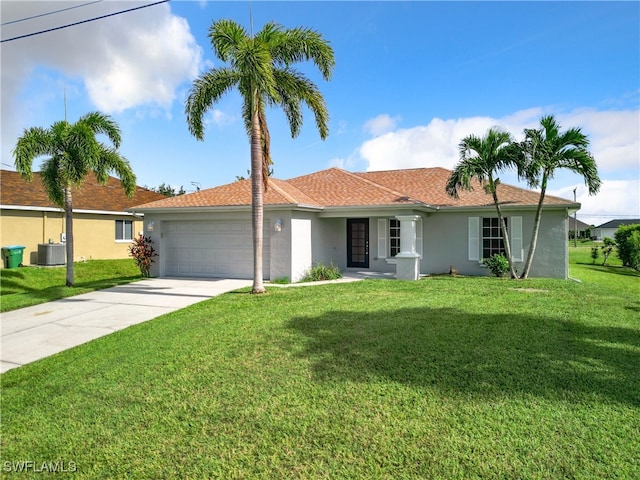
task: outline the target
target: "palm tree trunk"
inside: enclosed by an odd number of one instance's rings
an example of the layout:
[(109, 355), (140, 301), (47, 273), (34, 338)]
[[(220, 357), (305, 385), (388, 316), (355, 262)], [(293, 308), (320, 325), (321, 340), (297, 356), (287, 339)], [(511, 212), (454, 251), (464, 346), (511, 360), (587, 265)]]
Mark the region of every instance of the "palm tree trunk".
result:
[(531, 242), (524, 268), (521, 278), (525, 279), (528, 278), (533, 258), (537, 244), (540, 222), (541, 220), (542, 208), (546, 190), (547, 182), (547, 174), (545, 170), (541, 184), (541, 190), (537, 207), (534, 223)]
[(262, 140), (259, 121), (258, 102), (255, 98), (252, 119), (251, 146), (251, 171), (252, 193), (252, 226), (254, 254), (254, 260), (253, 269), (254, 273), (252, 294), (265, 293), (263, 282), (263, 190)]
[(491, 176), (489, 176), (489, 180), (491, 188), (494, 204), (496, 208), (503, 236), (505, 252), (506, 256), (509, 266), (511, 278), (518, 278), (513, 264), (510, 246), (510, 242), (507, 228), (504, 219), (500, 205), (498, 199), (496, 190), (496, 186)]
[(66, 287), (74, 287), (74, 254), (73, 231), (73, 202), (71, 188), (68, 184), (65, 189), (65, 219), (66, 241)]

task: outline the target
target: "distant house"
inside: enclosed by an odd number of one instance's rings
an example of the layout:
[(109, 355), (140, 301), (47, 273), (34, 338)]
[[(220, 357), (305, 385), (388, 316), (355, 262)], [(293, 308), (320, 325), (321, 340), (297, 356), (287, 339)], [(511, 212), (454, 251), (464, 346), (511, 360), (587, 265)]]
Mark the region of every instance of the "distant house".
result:
[[(574, 238), (572, 233), (577, 230), (577, 239), (586, 238), (587, 230), (593, 230), (591, 226), (580, 220), (572, 217), (568, 219), (569, 225), (568, 229), (570, 234), (569, 237), (570, 239)], [(590, 234), (593, 235), (593, 233)]]
[(602, 241), (603, 239), (608, 237), (613, 239), (616, 232), (620, 226), (625, 225), (640, 224), (640, 219), (616, 219), (605, 223), (599, 226), (595, 227), (594, 231), (594, 235), (596, 238), (596, 240)]
[[(106, 185), (100, 185), (91, 174), (79, 189), (73, 191), (74, 209), (74, 248), (75, 260), (127, 258), (132, 238), (142, 231), (142, 217), (126, 211), (129, 207), (144, 202), (156, 201), (166, 197), (153, 191), (138, 187), (133, 197), (128, 199), (121, 186), (119, 179), (110, 177)], [(46, 195), (39, 173), (34, 173), (33, 182), (26, 182), (16, 171), (0, 170), (0, 238), (1, 246), (24, 245), (23, 264), (38, 264), (38, 244), (60, 243), (65, 240), (65, 223), (63, 210), (53, 204)]]
[[(343, 269), (395, 273), (398, 278), (414, 279), (421, 274), (443, 274), (454, 268), (458, 273), (468, 275), (488, 275), (488, 270), (481, 265), (482, 259), (504, 251), (504, 242), (492, 198), (477, 182), (472, 192), (461, 192), (459, 200), (449, 197), (444, 188), (452, 171), (441, 168), (426, 168), (358, 173), (333, 168), (288, 180), (269, 178), (269, 186), (264, 196), (264, 230), (263, 271), (266, 279), (287, 278), (298, 281), (314, 262), (331, 263)], [(145, 232), (154, 242), (160, 255), (152, 269), (152, 275), (252, 278), (251, 180), (243, 180), (205, 190), (136, 206), (129, 211), (144, 214)], [(568, 218), (580, 205), (569, 200), (546, 196), (536, 252), (531, 272), (532, 277), (568, 278)], [(514, 261), (520, 270), (525, 262), (539, 193), (501, 183), (498, 192), (507, 221)]]

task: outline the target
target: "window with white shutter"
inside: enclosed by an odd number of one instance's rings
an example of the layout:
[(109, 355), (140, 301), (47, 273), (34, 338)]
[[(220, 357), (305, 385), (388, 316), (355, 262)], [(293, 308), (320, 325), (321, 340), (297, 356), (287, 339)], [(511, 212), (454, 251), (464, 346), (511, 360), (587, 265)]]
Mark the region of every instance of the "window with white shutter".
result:
[(520, 262), (524, 261), (523, 248), (522, 220), (522, 217), (516, 216), (510, 218), (510, 235), (512, 260), (515, 261)]
[(471, 261), (480, 261), (480, 217), (468, 217), (468, 259)]
[(387, 257), (387, 223), (386, 219), (378, 219), (378, 241), (377, 245), (378, 251), (377, 257), (382, 259)]

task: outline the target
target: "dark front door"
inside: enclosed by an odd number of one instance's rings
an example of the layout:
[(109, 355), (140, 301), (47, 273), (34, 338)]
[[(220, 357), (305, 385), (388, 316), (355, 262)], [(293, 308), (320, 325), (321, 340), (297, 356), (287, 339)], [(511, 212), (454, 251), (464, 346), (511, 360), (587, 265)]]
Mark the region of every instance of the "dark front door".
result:
[(352, 267), (369, 268), (369, 218), (363, 219), (347, 219), (347, 267)]

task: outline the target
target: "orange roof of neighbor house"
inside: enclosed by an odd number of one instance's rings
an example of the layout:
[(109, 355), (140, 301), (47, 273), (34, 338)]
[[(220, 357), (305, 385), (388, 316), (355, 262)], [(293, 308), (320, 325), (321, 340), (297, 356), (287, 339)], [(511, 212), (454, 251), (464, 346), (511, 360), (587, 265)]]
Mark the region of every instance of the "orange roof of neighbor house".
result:
[[(338, 168), (332, 168), (287, 180), (269, 179), (269, 186), (264, 195), (264, 206), (291, 205), (301, 205), (321, 208), (326, 207), (366, 207), (421, 204), (433, 207), (472, 207), (493, 206), (493, 201), (478, 182), (472, 182), (473, 191), (461, 191), (458, 200), (451, 197), (446, 193), (445, 186), (452, 171), (442, 168), (424, 168), (356, 173), (349, 172)], [(201, 207), (249, 206), (251, 202), (251, 180), (243, 180), (185, 195), (173, 197), (135, 206), (135, 210)], [(537, 205), (539, 193), (502, 183), (498, 188), (498, 196), (503, 205)], [(571, 201), (551, 196), (545, 196), (545, 205), (573, 205)]]
[[(73, 189), (73, 210), (84, 210), (118, 212), (123, 212), (134, 205), (156, 201), (166, 197), (162, 194), (137, 186), (133, 197), (127, 197), (118, 178), (110, 177), (105, 185), (99, 184), (94, 174), (89, 174), (79, 189)], [(34, 171), (33, 181), (29, 182), (23, 179), (18, 172), (7, 170), (0, 170), (0, 205), (5, 206), (14, 206), (40, 208), (60, 208), (50, 201), (45, 191), (40, 174)]]

